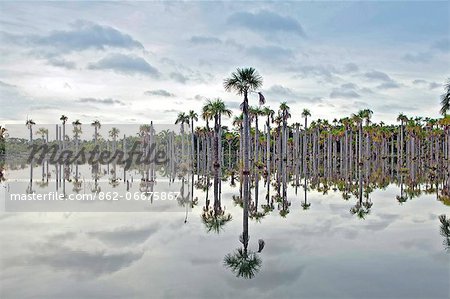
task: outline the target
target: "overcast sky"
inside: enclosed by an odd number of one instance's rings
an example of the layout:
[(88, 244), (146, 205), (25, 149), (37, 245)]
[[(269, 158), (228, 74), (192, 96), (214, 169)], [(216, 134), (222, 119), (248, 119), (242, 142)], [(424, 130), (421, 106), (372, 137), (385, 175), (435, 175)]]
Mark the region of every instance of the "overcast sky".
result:
[(375, 121), (394, 122), (399, 112), (414, 116), (438, 117), (439, 95), (443, 93), (443, 84), (450, 75), (450, 4), (445, 2), (406, 2), (276, 3), (262, 2), (240, 3), (215, 2), (123, 3), (24, 3), (0, 2), (0, 123), (23, 122), (28, 116), (38, 123), (56, 123), (62, 113), (68, 115), (70, 122), (78, 118), (86, 124), (97, 118), (104, 123), (173, 123), (178, 111), (199, 110), (206, 98), (221, 97), (237, 114), (241, 97), (223, 91), (223, 80), (238, 67), (254, 66), (264, 78), (263, 91), (270, 106), (276, 110), (282, 101), (288, 101), (294, 121), (299, 121), (302, 108), (310, 108), (313, 118), (341, 118), (364, 108), (373, 109)]

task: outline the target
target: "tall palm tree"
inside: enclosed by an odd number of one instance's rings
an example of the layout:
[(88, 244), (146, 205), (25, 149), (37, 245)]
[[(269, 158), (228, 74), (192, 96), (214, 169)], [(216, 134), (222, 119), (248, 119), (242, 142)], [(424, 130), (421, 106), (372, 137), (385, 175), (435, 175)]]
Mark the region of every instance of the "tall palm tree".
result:
[(404, 145), (404, 127), (406, 122), (408, 122), (408, 117), (402, 113), (400, 113), (396, 120), (401, 122), (400, 131), (400, 145), (397, 145), (397, 147), (400, 153), (400, 161), (399, 165), (402, 165), (403, 163), (403, 155), (404, 149), (403, 151)]
[(73, 132), (75, 140), (77, 140), (80, 135), (82, 134), (82, 130), (81, 127), (82, 123), (77, 119), (76, 121), (72, 122), (72, 124), (74, 128), (73, 127)]
[(232, 113), (230, 109), (226, 108), (224, 101), (218, 98), (211, 100), (207, 100), (204, 106), (207, 108), (203, 110), (206, 110), (208, 115), (212, 116), (214, 119), (214, 167), (217, 168), (220, 166), (219, 159), (219, 131), (221, 127), (221, 119), (222, 115), (230, 117)]
[(62, 136), (63, 142), (63, 148), (65, 148), (65, 131), (66, 123), (68, 119), (68, 117), (64, 115), (61, 115), (60, 120), (62, 122), (63, 130), (63, 138)]
[(35, 126), (35, 122), (31, 119), (28, 119), (26, 122), (26, 126), (28, 127), (30, 136), (30, 142), (34, 141), (33, 140), (33, 130), (32, 128), (34, 124)]
[(118, 135), (119, 137), (120, 130), (118, 128), (114, 127), (109, 131), (109, 135), (113, 140), (113, 145), (114, 143), (113, 150), (115, 150), (116, 146), (116, 142)]
[(189, 125), (189, 115), (183, 112), (180, 112), (177, 117), (175, 124), (180, 124), (181, 141), (182, 149), (182, 160), (184, 160), (184, 135), (185, 131), (184, 126), (185, 124)]
[(99, 136), (98, 131), (101, 127), (101, 123), (97, 120), (93, 121), (90, 125), (94, 127), (94, 142), (95, 146), (97, 144), (98, 136)]
[(370, 124), (370, 120), (373, 114), (373, 111), (369, 109), (365, 109), (360, 111), (360, 116), (364, 119), (366, 123), (366, 127)]
[(450, 78), (449, 78), (445, 86), (445, 90), (444, 94), (441, 95), (441, 103), (442, 107), (441, 108), (440, 113), (445, 116), (450, 110)]
[[(194, 163), (195, 152), (194, 147), (194, 121), (198, 121), (198, 115), (194, 110), (190, 110), (188, 115), (190, 120), (191, 130), (191, 151), (192, 163)], [(197, 151), (199, 150), (198, 148)]]
[(270, 109), (270, 107), (264, 107), (263, 110), (263, 114), (267, 117), (266, 122), (266, 130), (267, 128), (266, 137), (266, 170), (269, 175), (270, 175), (270, 144), (271, 140), (270, 139), (271, 129), (270, 125), (273, 120), (273, 119), (275, 112), (274, 110)]
[(254, 107), (249, 107), (249, 112), (251, 121), (253, 118), (255, 121), (255, 128), (254, 147), (254, 163), (257, 163), (259, 159), (258, 149), (259, 139), (259, 133), (258, 122), (259, 116), (265, 115), (263, 114), (263, 110), (258, 106)]
[[(249, 119), (249, 106), (248, 97), (249, 93), (255, 92), (262, 87), (263, 79), (255, 69), (250, 67), (250, 68), (237, 69), (236, 72), (233, 72), (230, 77), (224, 80), (224, 89), (229, 92), (234, 91), (239, 95), (245, 97), (241, 106), (243, 114), (243, 131), (244, 135), (243, 142), (243, 176), (244, 194), (243, 203), (244, 207), (243, 223), (244, 229), (243, 238), (245, 242), (248, 242), (248, 215), (249, 191), (249, 142), (250, 138)], [(264, 104), (265, 100), (264, 96), (258, 91), (260, 105)]]
[(233, 126), (237, 127), (237, 129), (239, 133), (239, 159), (238, 163), (240, 166), (242, 162), (243, 164), (243, 134), (243, 115), (242, 112), (239, 116), (235, 116), (232, 123)]
[(363, 130), (362, 126), (363, 120), (364, 115), (362, 111), (360, 111), (356, 114), (352, 114), (352, 119), (356, 124), (358, 128), (358, 164), (361, 165), (362, 161), (362, 138)]
[(303, 110), (301, 114), (302, 117), (305, 118), (305, 132), (307, 129), (308, 121), (308, 117), (311, 116), (311, 113), (309, 109), (303, 109)]
[(287, 161), (287, 141), (288, 137), (287, 130), (287, 119), (291, 117), (290, 110), (290, 108), (285, 101), (280, 104), (279, 111), (279, 113), (281, 117), (283, 126), (282, 129), (282, 157), (283, 161)]
[[(232, 113), (231, 110), (227, 109), (225, 103), (219, 98), (212, 100), (207, 100), (205, 105), (207, 108), (208, 114), (213, 116), (214, 120), (214, 160), (213, 164), (214, 168), (214, 190), (215, 206), (216, 206), (216, 201), (219, 197), (219, 170), (220, 166), (219, 151), (219, 138), (221, 139), (220, 135), (221, 123), (221, 119), (222, 115), (231, 116)], [(218, 211), (218, 207), (215, 207), (215, 210)]]
[(226, 132), (225, 137), (228, 147), (228, 168), (231, 169), (232, 157), (232, 147), (234, 143), (236, 140), (236, 133), (232, 132)]
[(369, 159), (370, 141), (370, 135), (368, 131), (368, 126), (369, 128), (371, 118), (373, 114), (373, 111), (369, 109), (364, 109), (359, 112), (360, 115), (365, 121), (366, 134), (365, 132), (366, 139), (366, 143), (365, 145), (366, 153), (366, 158)]

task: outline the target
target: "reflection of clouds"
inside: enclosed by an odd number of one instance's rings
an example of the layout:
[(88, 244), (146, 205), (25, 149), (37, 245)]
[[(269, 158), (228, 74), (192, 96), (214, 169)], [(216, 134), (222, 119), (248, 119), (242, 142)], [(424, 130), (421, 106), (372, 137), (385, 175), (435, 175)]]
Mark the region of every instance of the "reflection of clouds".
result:
[(54, 244), (51, 246), (45, 246), (39, 250), (39, 252), (29, 259), (29, 264), (34, 265), (45, 265), (55, 269), (56, 270), (72, 272), (77, 275), (101, 275), (116, 272), (123, 268), (130, 266), (134, 262), (138, 260), (143, 256), (144, 252), (135, 252), (131, 251), (113, 252), (109, 253), (104, 250), (100, 250), (91, 252), (80, 250), (72, 249), (68, 247)]
[[(291, 287), (297, 282), (304, 272), (306, 267), (305, 265), (298, 265), (298, 263), (280, 264), (278, 260), (265, 260), (263, 256), (262, 268), (259, 273), (254, 277), (256, 278), (250, 280), (240, 279), (230, 275), (226, 277), (227, 284), (234, 288), (245, 288), (247, 296), (251, 293), (261, 291), (268, 292), (262, 297), (266, 297), (268, 294), (276, 295), (277, 291), (275, 290), (292, 290)], [(267, 297), (272, 297), (271, 295)]]
[(348, 229), (340, 227), (336, 229), (340, 232), (341, 232), (344, 238), (352, 240), (356, 238), (358, 236), (359, 232), (357, 230), (353, 229)]
[(396, 220), (400, 218), (400, 215), (388, 214), (387, 214), (380, 213), (376, 215), (378, 216), (379, 220), (373, 219), (368, 219), (364, 225), (362, 226), (366, 229), (374, 231), (379, 231), (383, 230), (393, 223)]
[(159, 225), (153, 225), (151, 226), (143, 227), (139, 228), (129, 227), (119, 227), (114, 230), (110, 231), (97, 231), (86, 233), (90, 236), (98, 239), (106, 244), (116, 246), (121, 246), (132, 245), (142, 243), (146, 241), (150, 236), (156, 233), (159, 229)]
[(427, 251), (433, 248), (432, 243), (431, 245), (430, 240), (421, 238), (419, 239), (410, 239), (402, 241), (400, 243), (403, 247), (409, 250), (414, 249), (420, 250)]
[(207, 265), (215, 264), (218, 262), (218, 258), (208, 257), (202, 256), (204, 257), (195, 257), (190, 259), (192, 266)]
[(401, 215), (392, 214), (378, 213), (377, 216), (382, 219), (388, 220), (389, 221), (393, 221), (397, 219), (401, 218)]
[[(343, 201), (338, 193), (325, 196), (315, 193), (307, 199), (314, 204), (306, 214), (301, 209), (299, 198), (292, 195), (292, 213), (285, 219), (280, 218), (275, 210), (260, 223), (250, 222), (250, 248), (254, 250), (260, 237), (266, 241), (266, 246), (261, 255), (263, 261), (261, 270), (255, 278), (247, 281), (238, 279), (222, 265), (223, 256), (236, 246), (242, 229), (242, 208), (233, 206), (231, 195), (238, 194), (239, 185), (234, 189), (223, 183), (222, 203), (235, 219), (221, 235), (206, 234), (199, 216), (205, 200), (205, 193), (195, 189), (200, 204), (189, 212), (189, 223), (184, 224), (184, 213), (73, 213), (66, 216), (62, 213), (20, 214), (2, 221), (0, 261), (2, 270), (2, 282), (8, 290), (0, 292), (1, 298), (181, 298), (358, 298), (386, 298), (386, 289), (396, 298), (409, 298), (423, 294), (428, 298), (440, 298), (447, 274), (448, 256), (443, 250), (438, 230), (438, 215), (442, 213), (441, 202), (427, 201), (425, 207), (420, 201), (411, 201), (408, 206), (399, 206), (395, 200), (386, 199), (386, 191), (375, 190), (373, 194), (374, 208), (366, 220), (357, 219), (348, 212), (354, 201)], [(260, 203), (265, 203), (265, 188), (260, 184)], [(427, 222), (414, 224), (414, 219), (429, 218)], [(213, 199), (211, 187), (209, 197), (212, 205)]]

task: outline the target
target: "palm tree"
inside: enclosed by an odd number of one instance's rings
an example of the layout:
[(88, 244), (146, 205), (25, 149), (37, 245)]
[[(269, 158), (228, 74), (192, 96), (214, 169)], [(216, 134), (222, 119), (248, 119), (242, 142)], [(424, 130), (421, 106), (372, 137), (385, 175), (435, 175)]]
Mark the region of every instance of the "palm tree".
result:
[(188, 124), (189, 126), (189, 115), (183, 112), (180, 112), (177, 117), (175, 124), (180, 124), (181, 142), (182, 147), (181, 158), (182, 162), (184, 159), (184, 132), (185, 132), (184, 128), (184, 124)]
[(258, 117), (264, 115), (263, 112), (263, 111), (259, 106), (257, 107), (249, 107), (250, 120), (255, 119), (255, 127), (254, 146), (254, 163), (258, 163), (259, 161), (258, 148), (259, 138), (258, 121)]
[(369, 134), (368, 129), (370, 122), (370, 120), (373, 114), (373, 111), (369, 109), (365, 109), (359, 112), (360, 116), (365, 120), (366, 134), (366, 146), (365, 144), (366, 152), (366, 158), (369, 159), (370, 142), (370, 138)]
[[(243, 96), (244, 100), (241, 106), (243, 114), (243, 136), (244, 134), (243, 143), (243, 172), (244, 197), (243, 202), (244, 208), (243, 223), (244, 229), (243, 238), (245, 242), (248, 242), (248, 214), (249, 192), (249, 141), (250, 137), (249, 120), (249, 106), (248, 97), (249, 93), (256, 92), (263, 84), (262, 78), (256, 70), (250, 67), (242, 69), (238, 68), (237, 71), (232, 73), (230, 77), (224, 80), (224, 89), (229, 92), (234, 91), (239, 95)], [(259, 93), (259, 102), (261, 106), (265, 101), (263, 94)]]
[(63, 131), (63, 148), (65, 148), (65, 126), (68, 119), (68, 117), (64, 115), (61, 115), (60, 120), (62, 121)]
[[(5, 127), (0, 126), (0, 158), (2, 159), (1, 162), (5, 162), (3, 160), (5, 152), (6, 152), (5, 145), (5, 139), (8, 135), (7, 130)], [(0, 175), (1, 173), (1, 168), (2, 166), (0, 162), (0, 164)]]
[(442, 107), (441, 108), (440, 113), (445, 116), (448, 112), (450, 109), (450, 78), (449, 78), (445, 86), (445, 90), (444, 94), (441, 95), (441, 103)]
[(400, 133), (400, 145), (397, 145), (397, 148), (400, 154), (400, 161), (399, 165), (402, 166), (403, 164), (403, 155), (404, 149), (403, 151), (404, 143), (404, 126), (408, 119), (403, 113), (400, 113), (398, 117), (397, 116), (397, 121), (399, 121), (401, 122)]
[(270, 123), (273, 122), (273, 117), (275, 113), (275, 111), (271, 109), (269, 108), (271, 107), (264, 107), (263, 110), (263, 115), (267, 116), (266, 125), (267, 132), (266, 135), (266, 170), (269, 175), (270, 175), (270, 135), (271, 132)]
[(114, 149), (115, 151), (116, 146), (116, 142), (118, 135), (119, 137), (120, 130), (118, 128), (114, 127), (109, 131), (109, 136), (113, 139), (114, 145), (113, 151)]
[(309, 116), (311, 116), (310, 110), (308, 109), (303, 109), (301, 116), (304, 118), (305, 118), (305, 132), (307, 129), (308, 121), (307, 121)]
[(48, 129), (41, 127), (41, 129), (40, 127), (36, 133), (36, 135), (40, 135), (42, 139), (44, 142), (48, 142)]
[(370, 124), (370, 120), (373, 114), (373, 111), (369, 109), (365, 109), (360, 111), (360, 115), (364, 120), (365, 118), (366, 123), (366, 127)]
[(26, 121), (26, 126), (28, 127), (30, 134), (30, 142), (34, 141), (33, 140), (33, 132), (32, 128), (34, 124), (35, 126), (35, 122), (31, 119), (30, 119)]
[[(198, 121), (198, 115), (194, 110), (190, 110), (188, 115), (190, 120), (191, 130), (191, 151), (192, 163), (194, 163), (194, 156), (195, 158), (194, 149), (194, 121)], [(197, 151), (199, 150), (198, 148)]]
[(101, 127), (101, 123), (97, 120), (93, 121), (90, 125), (94, 127), (94, 143), (96, 146), (98, 137), (99, 136), (98, 131)]
[(228, 168), (231, 169), (232, 163), (232, 146), (236, 139), (236, 134), (232, 132), (226, 132), (225, 137), (226, 143), (227, 141), (228, 149)]
[(82, 123), (77, 119), (76, 121), (72, 122), (73, 128), (74, 126), (73, 131), (74, 137), (78, 145), (78, 139), (81, 134), (82, 134), (82, 130), (81, 127)]
[(206, 111), (208, 115), (212, 116), (214, 119), (214, 133), (215, 131), (214, 138), (214, 167), (217, 168), (220, 166), (219, 159), (219, 139), (221, 139), (219, 135), (219, 131), (221, 127), (221, 116), (224, 115), (230, 117), (232, 113), (230, 109), (226, 108), (224, 101), (219, 98), (213, 100), (209, 100), (205, 103), (203, 111)]
[(214, 160), (213, 164), (214, 168), (214, 190), (215, 206), (215, 210), (214, 214), (216, 215), (221, 214), (218, 212), (220, 207), (216, 207), (219, 196), (219, 170), (220, 166), (219, 151), (219, 137), (221, 139), (220, 135), (221, 121), (221, 115), (231, 116), (232, 113), (231, 110), (227, 109), (225, 103), (219, 98), (217, 98), (213, 100), (207, 100), (205, 106), (208, 108), (204, 109), (208, 114), (214, 117)]
[(362, 163), (362, 138), (363, 130), (362, 125), (364, 116), (364, 112), (362, 110), (357, 113), (358, 114), (353, 114), (352, 117), (353, 121), (355, 122), (358, 127), (358, 164), (361, 165)]
[(282, 130), (282, 157), (283, 161), (287, 161), (287, 141), (288, 137), (287, 128), (287, 119), (291, 117), (290, 110), (290, 108), (285, 101), (280, 104), (279, 110), (279, 114), (281, 117), (283, 125)]
[(243, 115), (242, 112), (239, 116), (235, 116), (232, 123), (233, 126), (237, 127), (237, 129), (239, 133), (239, 159), (238, 163), (240, 166), (243, 162)]

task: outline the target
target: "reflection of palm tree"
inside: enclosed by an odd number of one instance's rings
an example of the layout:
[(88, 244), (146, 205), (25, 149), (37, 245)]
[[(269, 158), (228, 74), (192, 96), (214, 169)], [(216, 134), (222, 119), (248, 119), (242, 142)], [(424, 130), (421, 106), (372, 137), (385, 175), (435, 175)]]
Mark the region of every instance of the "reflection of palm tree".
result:
[(259, 201), (258, 203), (259, 195), (259, 173), (257, 173), (255, 179), (255, 201), (250, 203), (249, 210), (249, 217), (252, 219), (256, 220), (257, 222), (261, 222), (261, 221), (267, 214), (266, 210), (263, 209), (263, 211), (258, 211)]
[(407, 201), (407, 197), (405, 196), (404, 195), (403, 177), (403, 174), (401, 174), (400, 177), (400, 195), (397, 195), (396, 198), (399, 203), (402, 204)]
[(365, 203), (362, 202), (363, 194), (363, 184), (361, 166), (360, 164), (358, 174), (359, 178), (358, 189), (358, 202), (350, 209), (350, 213), (357, 216), (360, 219), (365, 219), (366, 215), (370, 214), (370, 209), (372, 205), (368, 198)]
[(232, 220), (232, 217), (230, 213), (225, 213), (225, 210), (208, 207), (203, 209), (203, 212), (201, 216), (203, 224), (204, 224), (208, 232), (214, 231), (216, 233), (220, 233), (221, 230), (223, 230), (223, 226), (227, 223)]
[(206, 227), (208, 232), (215, 231), (213, 232), (219, 233), (223, 228), (225, 224), (232, 220), (231, 214), (225, 213), (225, 209), (222, 209), (220, 197), (218, 193), (219, 185), (221, 183), (217, 175), (215, 173), (214, 180), (214, 204), (212, 210), (209, 206), (209, 202), (203, 209), (203, 212), (201, 216), (203, 222)]
[(73, 190), (74, 192), (79, 193), (82, 189), (82, 182), (77, 179), (73, 180)]
[(447, 219), (446, 215), (441, 215), (440, 214), (439, 219), (441, 223), (440, 230), (440, 234), (445, 238), (443, 242), (445, 249), (450, 251), (450, 219)]
[(257, 253), (253, 251), (249, 251), (242, 248), (237, 248), (233, 253), (225, 255), (224, 261), (224, 265), (231, 269), (232, 272), (238, 277), (242, 277), (246, 279), (251, 279), (259, 272), (262, 262), (261, 258), (257, 254)]
[(307, 185), (306, 177), (305, 175), (304, 182), (304, 203), (303, 201), (301, 205), (304, 211), (305, 210), (306, 210), (310, 208), (311, 205), (312, 204), (307, 202), (307, 188), (308, 190)]

